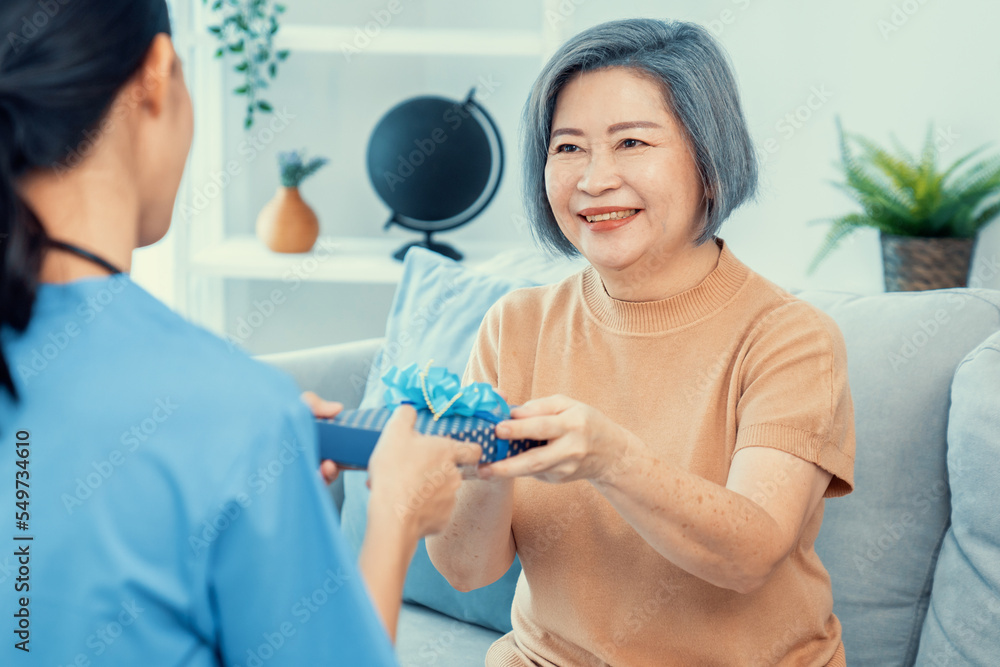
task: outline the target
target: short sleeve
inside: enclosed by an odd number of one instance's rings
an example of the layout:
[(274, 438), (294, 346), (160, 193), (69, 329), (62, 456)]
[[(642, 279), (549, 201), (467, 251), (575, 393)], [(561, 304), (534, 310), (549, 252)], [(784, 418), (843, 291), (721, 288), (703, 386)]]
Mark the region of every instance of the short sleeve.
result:
[(779, 307), (763, 318), (748, 336), (740, 370), (740, 394), (736, 410), (737, 432), (734, 452), (747, 447), (760, 446), (776, 448), (816, 464), (834, 476), (824, 496), (833, 497), (845, 495), (853, 489), (855, 441), (853, 405), (848, 382), (846, 349), (840, 329), (828, 315), (804, 301), (796, 300)]
[(224, 664), (315, 665), (397, 665), (389, 638), (371, 603), (361, 573), (343, 544), (336, 516), (318, 474), (318, 457), (311, 416), (304, 405), (293, 407), (284, 420), (262, 432), (259, 447), (246, 453), (254, 459), (248, 477), (240, 480), (207, 521), (216, 531), (209, 533), (208, 575), (219, 650)]

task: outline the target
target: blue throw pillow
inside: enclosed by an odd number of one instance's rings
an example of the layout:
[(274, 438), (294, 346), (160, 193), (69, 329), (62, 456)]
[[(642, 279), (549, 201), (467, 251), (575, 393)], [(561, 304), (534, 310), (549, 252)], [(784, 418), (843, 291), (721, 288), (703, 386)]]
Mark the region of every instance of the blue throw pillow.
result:
[[(370, 373), (361, 408), (382, 407), (385, 387), (379, 379), (384, 370), (394, 365), (403, 367), (411, 363), (424, 364), (432, 358), (435, 366), (443, 366), (462, 376), (481, 323), (487, 311), (503, 295), (515, 289), (535, 285), (532, 281), (501, 277), (472, 271), (458, 263), (426, 250), (415, 248), (407, 253), (402, 278), (390, 311), (383, 348)], [(404, 590), (404, 600), (421, 604), (458, 619), (504, 632), (511, 631), (510, 613), (515, 585), (521, 568), (518, 560), (501, 579), (490, 586), (466, 593), (456, 591), (433, 566), (422, 540), (408, 572)], [(364, 537), (368, 500), (365, 472), (348, 472), (344, 474), (345, 498), (342, 514), (342, 527), (347, 540), (358, 554)]]
[(937, 666), (978, 664), (996, 664), (1000, 648), (1000, 516), (997, 511), (996, 492), (1000, 485), (1000, 332), (992, 336), (964, 359), (953, 379), (949, 420), (947, 461), (951, 491), (951, 525), (946, 534), (935, 571), (929, 609), (923, 628), (916, 664)]

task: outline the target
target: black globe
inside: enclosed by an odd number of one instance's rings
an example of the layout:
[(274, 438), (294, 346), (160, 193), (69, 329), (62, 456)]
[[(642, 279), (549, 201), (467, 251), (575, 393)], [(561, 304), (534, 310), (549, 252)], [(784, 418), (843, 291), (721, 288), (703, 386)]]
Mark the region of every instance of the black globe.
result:
[(409, 99), (392, 108), (377, 124), (369, 141), (367, 157), (368, 172), (375, 191), (393, 212), (386, 226), (397, 224), (426, 234), (426, 240), (404, 247), (396, 255), (399, 260), (412, 245), (424, 246), (459, 260), (462, 255), (446, 244), (431, 241), (431, 233), (455, 228), (469, 222), (486, 208), (499, 187), (503, 165), (502, 143), (494, 121), (473, 97), (474, 90), (464, 102), (440, 97), (426, 96)]

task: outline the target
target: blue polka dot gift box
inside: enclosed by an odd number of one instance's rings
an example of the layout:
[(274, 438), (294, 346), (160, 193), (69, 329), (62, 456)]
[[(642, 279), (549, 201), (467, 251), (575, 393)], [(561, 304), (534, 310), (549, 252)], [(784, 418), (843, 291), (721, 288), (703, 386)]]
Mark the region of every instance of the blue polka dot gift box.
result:
[(416, 430), (427, 435), (443, 436), (480, 445), (484, 451), (479, 463), (490, 463), (515, 455), (534, 447), (544, 445), (546, 441), (497, 439), (494, 425), (510, 417), (510, 409), (505, 400), (488, 383), (476, 383), (461, 388), (459, 377), (442, 367), (433, 367), (430, 361), (422, 370), (415, 363), (403, 369), (392, 367), (381, 378), (387, 388), (385, 395), (386, 407), (380, 408), (344, 411), (334, 419), (316, 419), (321, 459), (331, 459), (343, 468), (365, 469), (382, 430), (395, 408), (402, 404), (412, 404), (417, 411)]

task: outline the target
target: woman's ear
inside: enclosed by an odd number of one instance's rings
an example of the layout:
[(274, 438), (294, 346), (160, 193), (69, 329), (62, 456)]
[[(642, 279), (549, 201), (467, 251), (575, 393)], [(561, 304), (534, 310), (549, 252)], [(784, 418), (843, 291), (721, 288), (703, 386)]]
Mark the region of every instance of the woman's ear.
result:
[(129, 98), (138, 100), (145, 111), (156, 117), (162, 114), (169, 100), (170, 87), (177, 64), (177, 59), (171, 39), (166, 33), (159, 33), (153, 40), (146, 54), (144, 61), (130, 86), (137, 87), (130, 92)]

